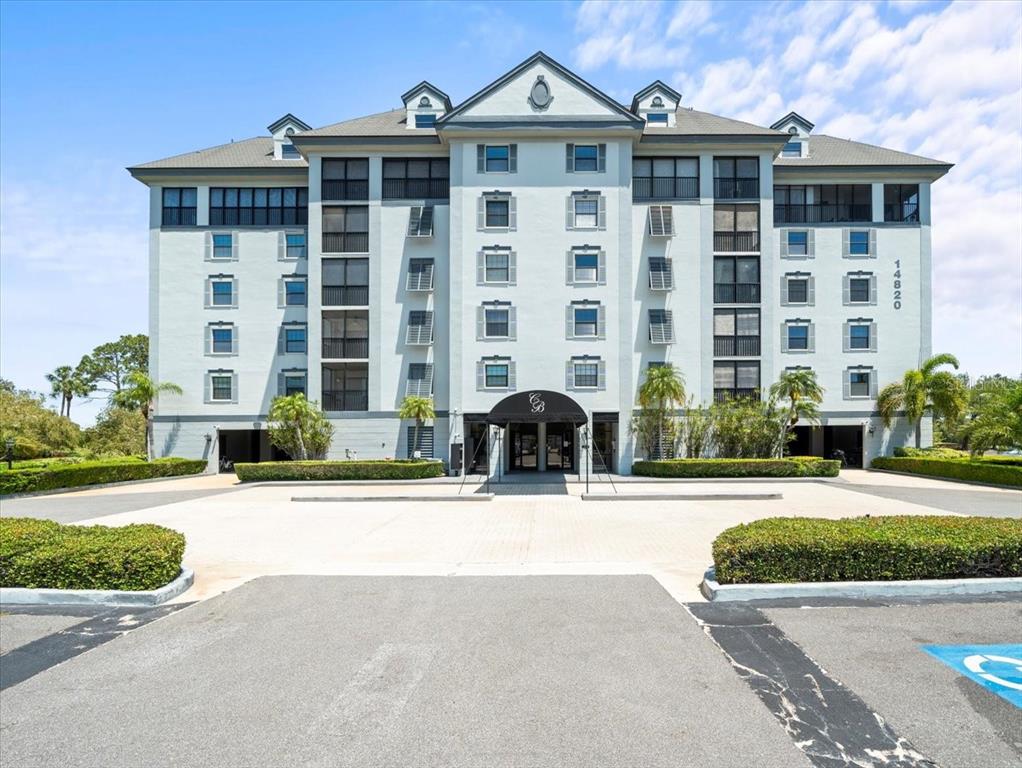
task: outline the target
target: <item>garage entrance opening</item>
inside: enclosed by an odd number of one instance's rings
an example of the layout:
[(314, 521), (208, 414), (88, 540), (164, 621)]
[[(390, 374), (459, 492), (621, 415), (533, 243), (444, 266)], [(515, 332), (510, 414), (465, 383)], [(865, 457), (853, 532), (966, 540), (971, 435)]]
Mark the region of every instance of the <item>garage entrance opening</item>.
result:
[(219, 468), (228, 469), (236, 463), (250, 463), (264, 461), (284, 461), (289, 460), (289, 456), (270, 444), (267, 430), (251, 429), (244, 430), (220, 430), (218, 434), (219, 450)]
[(859, 425), (837, 425), (833, 426), (811, 426), (795, 427), (794, 432), (795, 438), (788, 446), (788, 453), (793, 456), (816, 456), (829, 459), (842, 458), (845, 466), (862, 468), (863, 464), (863, 427)]

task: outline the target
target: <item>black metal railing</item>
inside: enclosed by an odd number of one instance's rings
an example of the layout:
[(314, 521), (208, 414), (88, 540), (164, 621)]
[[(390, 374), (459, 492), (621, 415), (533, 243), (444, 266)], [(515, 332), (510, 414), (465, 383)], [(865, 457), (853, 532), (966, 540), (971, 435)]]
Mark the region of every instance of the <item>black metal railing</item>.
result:
[(919, 208), (917, 203), (903, 203), (901, 204), (884, 204), (884, 220), (887, 222), (919, 222)]
[(724, 402), (730, 400), (743, 398), (750, 399), (759, 399), (759, 390), (756, 388), (714, 388), (714, 402)]
[(760, 248), (760, 239), (758, 231), (740, 231), (736, 232), (714, 232), (714, 250), (718, 252), (758, 252)]
[(758, 356), (760, 352), (760, 336), (726, 336), (714, 335), (714, 356), (721, 357), (735, 357)]
[(306, 207), (241, 208), (237, 207), (211, 207), (209, 209), (209, 222), (211, 226), (305, 226), (308, 222), (308, 211)]
[(760, 303), (760, 283), (714, 283), (714, 303)]
[(368, 306), (368, 286), (336, 286), (324, 285), (322, 293), (322, 306)]
[(811, 204), (774, 204), (774, 224), (802, 224), (852, 222), (870, 222), (872, 218), (872, 204), (834, 204), (815, 203)]
[(323, 253), (368, 253), (368, 232), (351, 232), (349, 233), (323, 233)]
[(367, 359), (369, 355), (369, 338), (324, 337), (322, 347), (322, 355), (324, 359)]
[(691, 199), (699, 197), (699, 179), (690, 177), (633, 177), (633, 200), (656, 200)]
[(354, 200), (361, 201), (368, 200), (369, 192), (369, 183), (367, 179), (361, 180), (339, 180), (323, 179), (321, 187), (322, 199), (330, 201), (350, 201)]
[(382, 199), (449, 199), (449, 178), (398, 178), (388, 179), (384, 178), (382, 188)]
[(736, 199), (754, 199), (759, 198), (759, 178), (714, 178), (714, 197), (719, 200)]
[(324, 411), (368, 411), (368, 393), (364, 391), (322, 390)]

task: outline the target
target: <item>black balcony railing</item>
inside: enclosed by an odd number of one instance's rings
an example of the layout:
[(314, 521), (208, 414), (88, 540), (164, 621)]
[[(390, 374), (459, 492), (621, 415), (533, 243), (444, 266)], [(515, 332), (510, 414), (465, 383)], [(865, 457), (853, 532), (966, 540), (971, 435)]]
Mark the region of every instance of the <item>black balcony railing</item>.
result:
[(904, 203), (900, 204), (884, 204), (884, 220), (888, 222), (919, 222), (919, 215), (918, 204), (914, 203)]
[(714, 303), (760, 303), (760, 283), (714, 283)]
[(369, 340), (364, 338), (323, 337), (322, 353), (323, 359), (367, 359), (369, 355)]
[(398, 178), (388, 179), (384, 178), (382, 188), (382, 199), (449, 199), (449, 178)]
[(368, 306), (368, 286), (336, 286), (324, 285), (322, 293), (322, 306)]
[(719, 252), (758, 252), (760, 248), (760, 242), (759, 231), (740, 231), (738, 232), (714, 232), (714, 251)]
[(367, 391), (323, 390), (323, 407), (325, 411), (368, 411), (368, 396)]
[(759, 399), (759, 390), (755, 388), (714, 388), (714, 398), (715, 402), (724, 402), (730, 400), (742, 398), (749, 399)]
[(323, 179), (322, 184), (322, 199), (330, 201), (361, 201), (368, 200), (369, 184), (368, 179), (358, 180), (339, 180)]
[(368, 232), (352, 232), (348, 233), (323, 233), (323, 253), (368, 253)]
[(303, 226), (308, 224), (308, 207), (241, 208), (233, 207), (219, 207), (209, 206), (209, 222), (211, 226)]
[(714, 356), (721, 357), (739, 357), (758, 356), (760, 352), (760, 336), (722, 336), (714, 335)]
[(759, 199), (759, 178), (714, 178), (714, 197), (719, 200), (742, 199)]
[(872, 218), (872, 206), (868, 204), (837, 204), (815, 203), (811, 204), (774, 204), (774, 224), (804, 224), (850, 222), (870, 222)]
[(699, 178), (683, 177), (633, 177), (633, 200), (654, 200), (693, 199), (699, 197)]

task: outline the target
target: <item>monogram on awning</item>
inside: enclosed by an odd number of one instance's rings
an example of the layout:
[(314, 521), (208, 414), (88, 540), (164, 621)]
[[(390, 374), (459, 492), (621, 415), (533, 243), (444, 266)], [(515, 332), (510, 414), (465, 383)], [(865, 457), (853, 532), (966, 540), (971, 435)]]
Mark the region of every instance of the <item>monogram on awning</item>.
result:
[(554, 422), (569, 423), (575, 426), (586, 424), (588, 420), (584, 411), (575, 400), (562, 393), (545, 390), (526, 390), (509, 396), (497, 403), (485, 419), (486, 423), (503, 426), (513, 423), (527, 423)]

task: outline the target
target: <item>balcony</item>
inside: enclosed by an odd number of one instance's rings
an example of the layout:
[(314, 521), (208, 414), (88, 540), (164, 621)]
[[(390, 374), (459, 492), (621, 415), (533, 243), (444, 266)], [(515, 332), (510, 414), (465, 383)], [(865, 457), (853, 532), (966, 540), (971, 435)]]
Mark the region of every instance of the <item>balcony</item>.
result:
[(755, 388), (714, 388), (714, 401), (718, 403), (736, 399), (759, 399), (759, 390)]
[(328, 411), (368, 411), (368, 395), (367, 391), (323, 390), (323, 410)]
[(760, 336), (724, 336), (714, 335), (714, 357), (751, 357), (760, 355)]
[(738, 231), (736, 232), (713, 232), (714, 252), (760, 252), (760, 239), (758, 231)]
[(368, 286), (338, 286), (324, 285), (322, 292), (322, 303), (323, 307), (346, 306), (368, 306)]
[(369, 338), (324, 337), (322, 348), (322, 358), (327, 359), (369, 359)]
[(443, 200), (449, 199), (449, 178), (384, 178), (382, 188), (382, 199), (404, 199)]
[(633, 201), (688, 199), (695, 199), (699, 197), (699, 178), (651, 177), (633, 177), (632, 181)]
[(321, 189), (322, 199), (326, 201), (364, 201), (369, 199), (369, 183), (367, 179), (359, 179), (339, 180), (323, 179)]
[(714, 283), (714, 303), (760, 303), (760, 283)]
[(323, 253), (368, 253), (368, 232), (328, 233), (324, 232), (323, 237)]
[(755, 199), (759, 198), (759, 178), (714, 178), (714, 197), (718, 200)]
[(810, 204), (774, 204), (774, 225), (789, 224), (846, 223), (866, 223), (872, 221), (872, 206), (868, 204), (843, 204), (814, 203)]
[(919, 223), (919, 215), (918, 204), (914, 203), (890, 204), (884, 204), (884, 222), (908, 222)]

